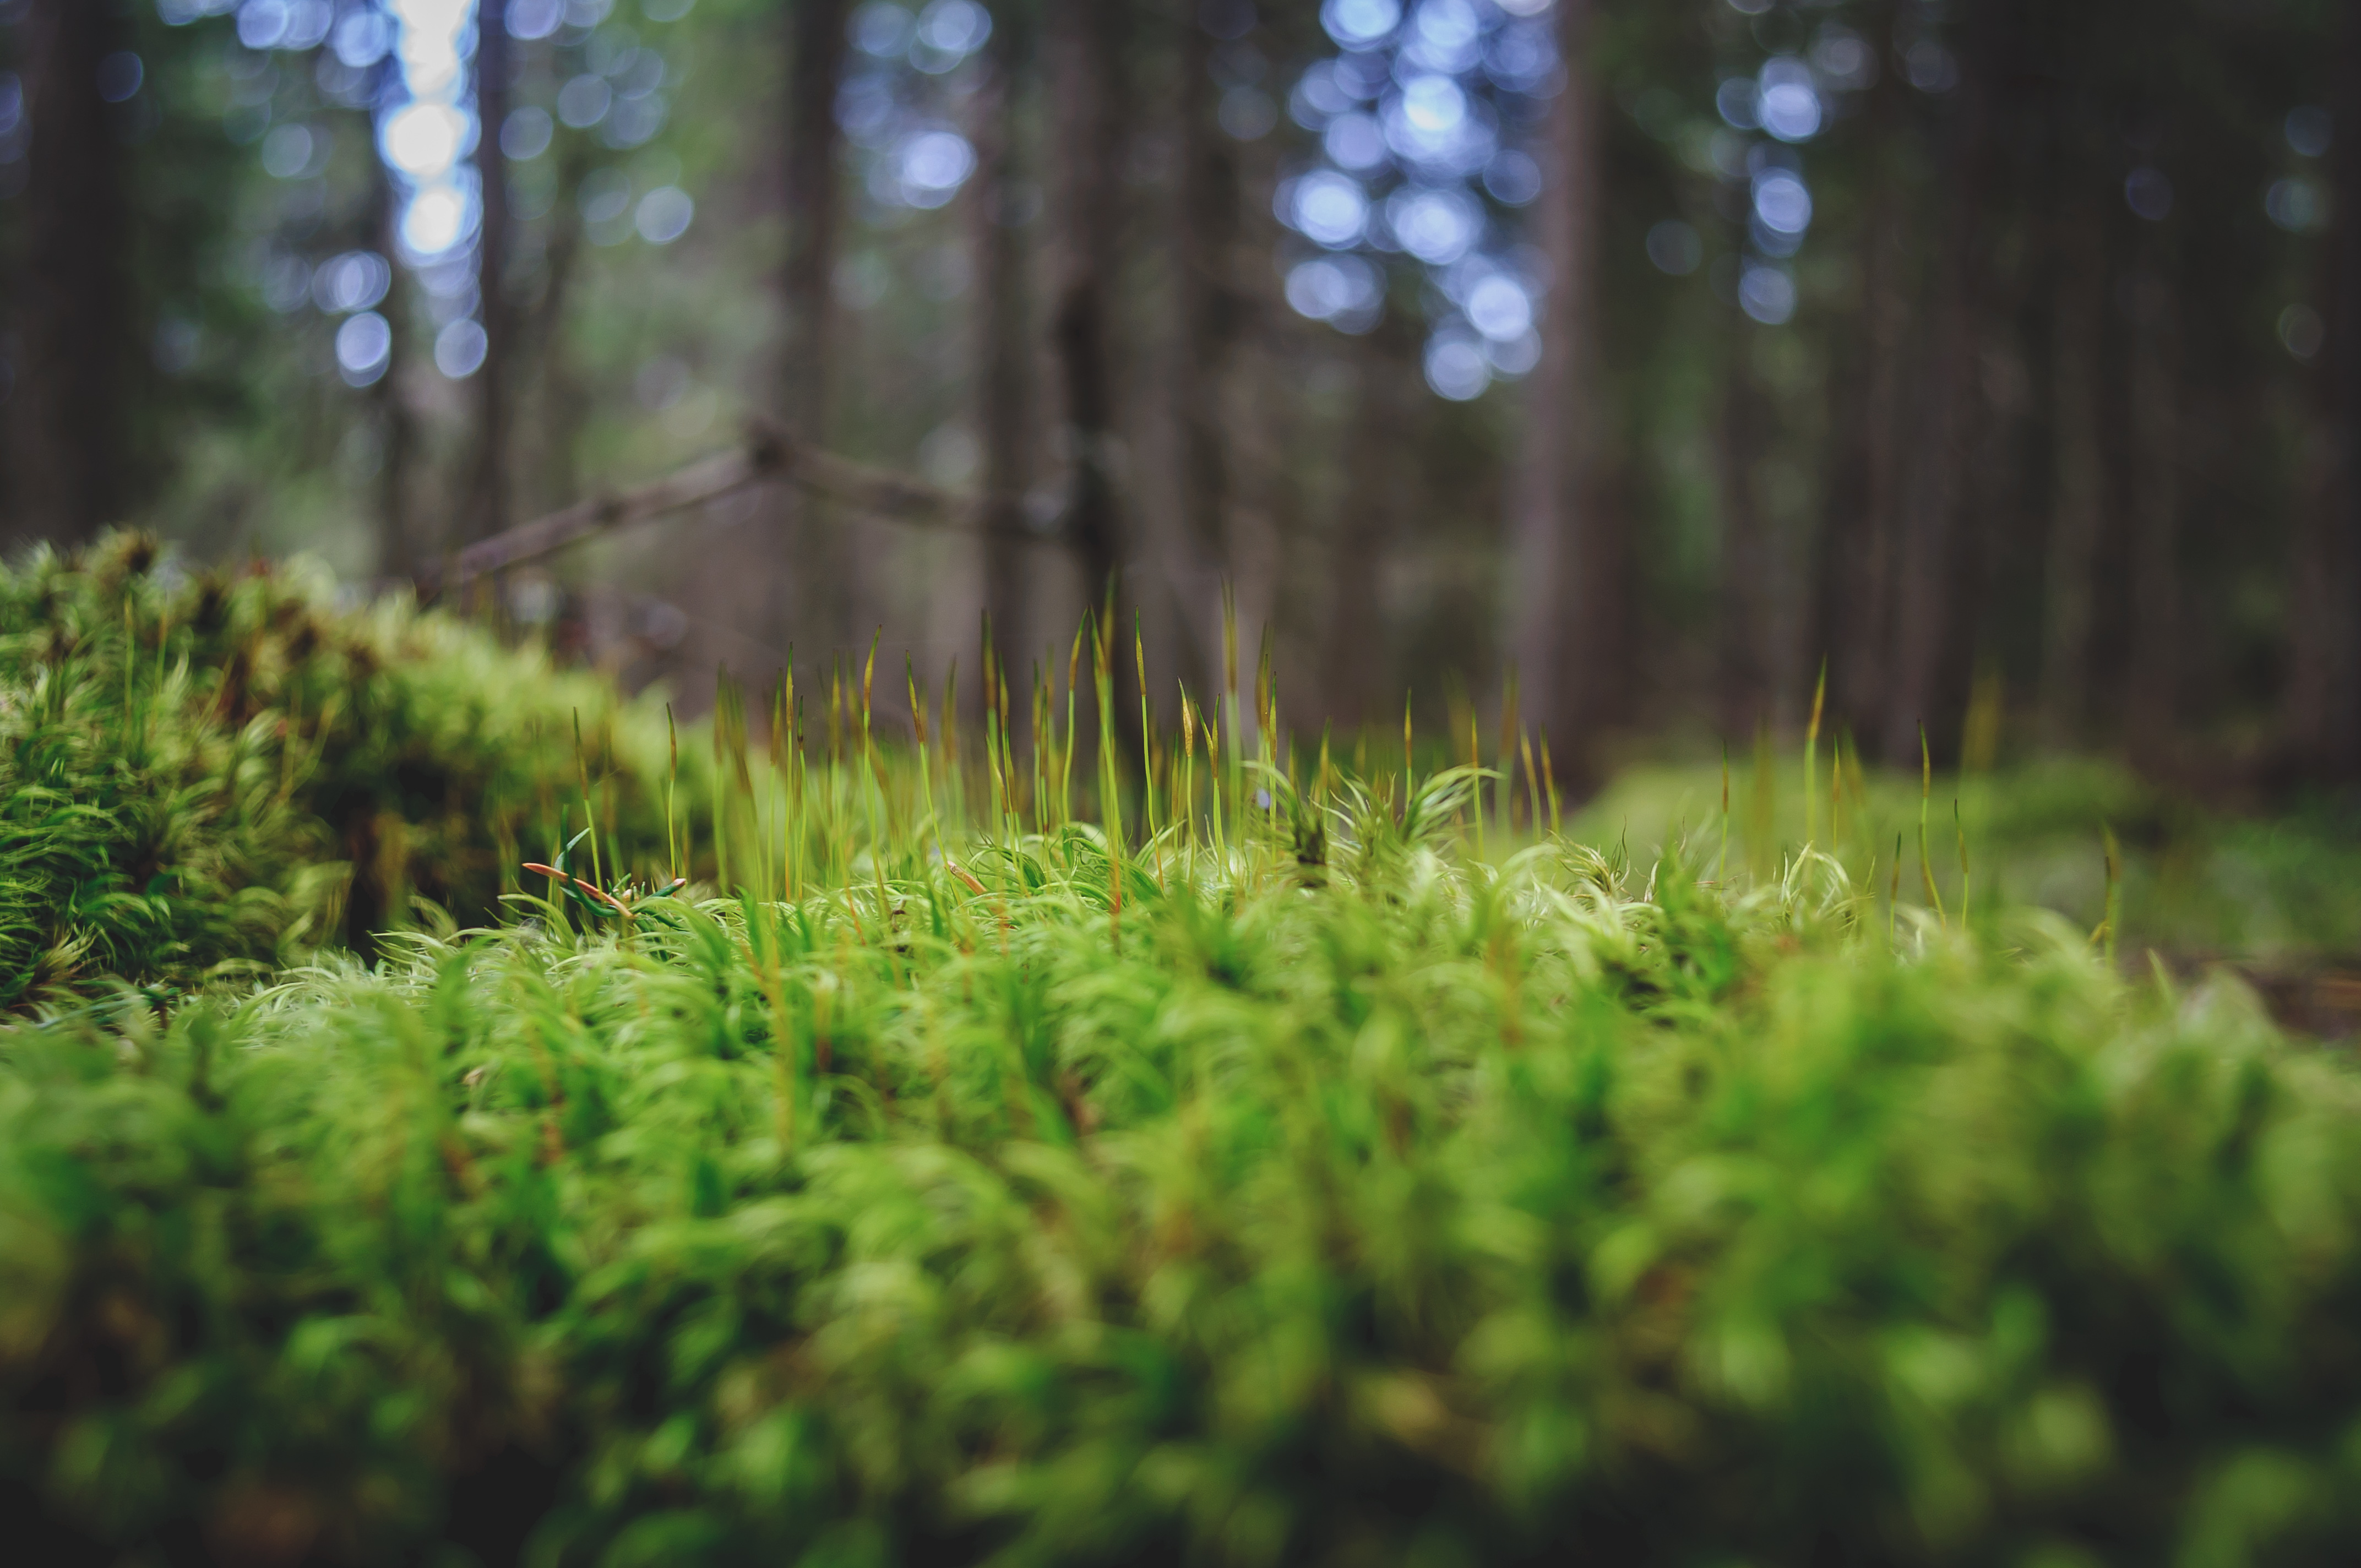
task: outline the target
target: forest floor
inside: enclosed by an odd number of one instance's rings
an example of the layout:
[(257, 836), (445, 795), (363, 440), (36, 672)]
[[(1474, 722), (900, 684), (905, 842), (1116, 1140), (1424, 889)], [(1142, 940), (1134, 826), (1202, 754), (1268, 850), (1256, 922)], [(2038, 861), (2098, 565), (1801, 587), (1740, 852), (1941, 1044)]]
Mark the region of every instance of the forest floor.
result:
[(1426, 763), (1348, 769), (1261, 756), (1228, 698), (1140, 790), (1082, 722), (1110, 707), (1113, 650), (1036, 712), (1031, 738), (878, 735), (871, 681), (837, 685), (766, 749), (734, 687), (697, 731), (445, 623), (335, 614), (301, 581), (155, 582), (136, 554), (16, 576), (0, 595), (0, 940), (20, 971), (0, 1050), (0, 1495), (49, 1561), (326, 1563), (1338, 1563), (1652, 1562), (2320, 1563), (2361, 1550), (2361, 1071), (2282, 1026), (2238, 972), (2340, 975), (2354, 952), (2356, 842), (2331, 811), (2265, 824), (2212, 817), (2095, 763), (1885, 780), (1797, 756), (1750, 769), (1635, 773), (1560, 832), (1521, 774)]

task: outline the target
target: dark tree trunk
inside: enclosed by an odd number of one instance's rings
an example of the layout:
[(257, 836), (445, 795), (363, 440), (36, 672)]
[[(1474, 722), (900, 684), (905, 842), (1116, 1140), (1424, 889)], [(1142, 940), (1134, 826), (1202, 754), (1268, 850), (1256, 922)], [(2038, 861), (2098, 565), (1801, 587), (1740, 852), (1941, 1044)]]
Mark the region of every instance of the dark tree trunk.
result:
[(1113, 291), (1118, 259), (1121, 161), (1125, 144), (1118, 10), (1097, 0), (1051, 0), (1052, 77), (1060, 193), (1058, 280), (1052, 331), (1064, 398), (1064, 421), (1072, 477), (1065, 527), (1082, 570), (1084, 590), (1093, 607), (1115, 603), (1117, 625), (1129, 624), (1128, 598), (1121, 579), (1126, 554), (1117, 477)]
[[(1174, 20), (1180, 37), (1179, 113), (1180, 179), (1175, 229), (1176, 305), (1170, 394), (1177, 421), (1179, 500), (1193, 573), (1206, 584), (1235, 572), (1229, 522), (1232, 437), (1224, 420), (1225, 381), (1241, 317), (1241, 302), (1231, 271), (1240, 221), (1239, 167), (1234, 145), (1218, 126), (1219, 93), (1213, 68), (1213, 37), (1200, 23), (1195, 0), (1180, 0)], [(1208, 601), (1180, 608), (1192, 633), (1186, 641), (1201, 650), (1219, 646)], [(1192, 672), (1202, 681), (1210, 672)]]
[(2361, 6), (2347, 5), (2338, 46), (2335, 114), (2340, 132), (2334, 143), (2334, 279), (2331, 306), (2339, 473), (2332, 525), (2324, 531), (2320, 564), (2330, 575), (2325, 614), (2320, 617), (2321, 658), (2327, 674), (2321, 685), (2316, 731), (2323, 772), (2343, 781), (2361, 777)]
[(1027, 621), (1028, 546), (1019, 532), (1025, 521), (1021, 498), (1030, 479), (1031, 352), (1027, 254), (1015, 198), (1018, 174), (1018, 114), (1031, 63), (1033, 38), (1028, 6), (1004, 6), (989, 44), (988, 71), (974, 103), (977, 167), (968, 196), (972, 247), (977, 260), (979, 306), (976, 390), (986, 534), (983, 543), (984, 607), (1001, 638), (1010, 647), (1032, 646)]
[(1348, 477), (1333, 526), (1325, 573), (1328, 587), (1323, 677), (1327, 717), (1344, 730), (1383, 721), (1400, 693), (1384, 689), (1393, 667), (1380, 576), (1388, 553), (1403, 530), (1406, 499), (1411, 492), (1417, 415), (1413, 400), (1422, 395), (1416, 366), (1418, 337), (1398, 315), (1389, 313), (1370, 335), (1355, 345), (1358, 376), (1345, 460)]
[(487, 339), (484, 361), (477, 372), (475, 445), (467, 509), (469, 537), (478, 541), (503, 531), (511, 522), (510, 472), (514, 313), (509, 293), (508, 265), (512, 238), (509, 208), (507, 162), (500, 142), (509, 106), (512, 52), (502, 0), (487, 0), (479, 8), (479, 37), (475, 62), (480, 133), (476, 156), (481, 188), (481, 223), (478, 256), (479, 319)]
[(1719, 454), (1721, 517), (1718, 642), (1718, 715), (1724, 740), (1740, 744), (1770, 720), (1772, 696), (1773, 565), (1769, 537), (1756, 488), (1755, 467), (1763, 441), (1764, 414), (1751, 360), (1755, 327), (1741, 319), (1732, 325), (1731, 353), (1724, 375)]
[[(577, 223), (552, 224), (544, 257), (542, 282), (529, 307), (516, 312), (512, 362), (517, 375), (531, 374), (535, 384), (536, 478), (545, 505), (566, 505), (580, 497), (576, 443), (588, 413), (588, 395), (572, 358), (565, 334), (566, 311), (581, 251), (583, 231)], [(579, 141), (568, 141), (560, 158), (556, 185), (562, 190), (577, 189), (592, 165), (588, 148)]]
[(1820, 581), (1834, 601), (1821, 607), (1833, 690), (1861, 744), (1875, 750), (1885, 707), (1897, 535), (1902, 499), (1903, 356), (1908, 326), (1906, 229), (1908, 191), (1897, 160), (1905, 108), (1905, 83), (1894, 65), (1894, 34), (1900, 5), (1889, 4), (1883, 34), (1884, 65), (1872, 92), (1867, 127), (1875, 173), (1861, 245), (1862, 280), (1858, 391), (1850, 405), (1849, 472)]
[(1624, 600), (1622, 523), (1597, 474), (1601, 429), (1598, 302), (1600, 120), (1591, 39), (1593, 0), (1561, 0), (1558, 27), (1566, 79), (1552, 107), (1542, 153), (1545, 181), (1536, 222), (1553, 277), (1540, 313), (1543, 354), (1529, 382), (1510, 551), (1512, 638), (1527, 713), (1550, 735), (1563, 779), (1577, 787), (1596, 780), (1598, 729), (1612, 716), (1631, 674), (1619, 613)]
[(97, 0), (35, 0), (25, 21), (30, 170), (24, 200), (25, 247), (21, 290), (14, 313), (22, 345), (19, 382), (14, 395), (16, 532), (74, 545), (121, 519), (130, 496), (127, 405), (134, 388), (136, 328), (127, 259), (131, 226), (123, 146), (116, 113), (99, 94), (99, 62), (126, 43), (117, 11)]
[(1986, 200), (1992, 158), (1996, 16), (1982, 12), (1970, 15), (1944, 185), (1948, 205), (1935, 283), (1920, 471), (1903, 512), (1897, 555), (1890, 676), (1881, 739), (1886, 758), (1899, 766), (1916, 762), (1920, 724), (1933, 736), (1949, 736), (1957, 729), (1938, 708), (1946, 699), (1946, 675), (1960, 661), (1957, 643), (1971, 630), (1955, 590), (1967, 497), (1970, 454), (1975, 449), (1983, 304), (1989, 265), (1989, 216)]
[[(799, 440), (825, 444), (832, 376), (830, 291), (839, 242), (839, 151), (841, 138), (834, 110), (843, 66), (849, 0), (798, 0), (789, 7), (785, 200), (787, 236), (782, 291), (785, 313), (780, 411), (782, 420)], [(772, 645), (783, 649), (801, 629), (807, 645), (831, 646), (848, 638), (859, 616), (852, 557), (837, 519), (806, 495), (790, 492), (782, 498), (785, 525), (769, 574), (774, 608), (768, 631)]]
[(2077, 743), (2090, 717), (2098, 556), (2104, 521), (2105, 465), (2101, 407), (2107, 273), (2102, 203), (2114, 194), (2078, 177), (2088, 168), (2073, 146), (2055, 225), (2056, 271), (2052, 307), (2050, 387), (2053, 489), (2044, 587), (2042, 675), (2044, 723), (2050, 744), (2063, 748)]
[(2176, 297), (2165, 240), (2153, 235), (2136, 283), (2136, 313), (2127, 390), (2134, 458), (2131, 499), (2132, 659), (2125, 684), (2127, 737), (2134, 755), (2149, 763), (2167, 762), (2178, 718), (2181, 672), (2179, 495), (2180, 378)]

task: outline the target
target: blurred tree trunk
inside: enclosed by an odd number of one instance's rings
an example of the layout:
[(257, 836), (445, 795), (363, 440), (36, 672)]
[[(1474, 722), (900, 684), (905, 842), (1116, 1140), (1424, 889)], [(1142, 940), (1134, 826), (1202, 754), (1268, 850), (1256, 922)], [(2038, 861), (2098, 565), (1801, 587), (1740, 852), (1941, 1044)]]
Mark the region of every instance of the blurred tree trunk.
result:
[(1763, 441), (1764, 414), (1751, 360), (1755, 326), (1741, 316), (1731, 326), (1730, 354), (1723, 374), (1721, 415), (1718, 439), (1721, 518), (1717, 662), (1717, 707), (1723, 738), (1733, 744), (1742, 742), (1769, 720), (1773, 575), (1770, 543), (1757, 491), (1755, 469)]
[(1118, 262), (1121, 171), (1126, 145), (1119, 9), (1095, 0), (1050, 0), (1051, 87), (1055, 108), (1060, 236), (1052, 334), (1063, 389), (1065, 448), (1072, 467), (1065, 531), (1076, 553), (1086, 598), (1094, 609), (1114, 602), (1117, 628), (1129, 627), (1129, 598), (1121, 578), (1126, 554), (1118, 491), (1113, 293)]
[(2134, 755), (2150, 764), (2167, 760), (2178, 718), (2180, 677), (2180, 499), (2178, 472), (2180, 456), (2179, 300), (2164, 236), (2153, 233), (2135, 286), (2136, 311), (2127, 391), (2132, 439), (2131, 537), (2132, 639), (2130, 668), (2125, 685), (2127, 737)]
[(1856, 378), (1846, 414), (1848, 452), (1835, 524), (1828, 532), (1819, 580), (1829, 601), (1821, 607), (1820, 620), (1837, 706), (1855, 728), (1857, 743), (1875, 751), (1884, 707), (1902, 472), (1903, 354), (1908, 327), (1906, 230), (1908, 191), (1898, 160), (1906, 91), (1893, 46), (1901, 7), (1889, 2), (1879, 37), (1883, 64), (1871, 91), (1866, 138), (1874, 173), (1861, 243), (1861, 287)]
[(1529, 381), (1510, 546), (1511, 648), (1520, 669), (1526, 713), (1552, 737), (1561, 779), (1576, 789), (1597, 781), (1598, 732), (1629, 685), (1630, 664), (1621, 628), (1623, 528), (1596, 475), (1601, 422), (1598, 301), (1598, 228), (1601, 197), (1600, 119), (1591, 43), (1593, 0), (1562, 0), (1557, 24), (1565, 82), (1552, 105), (1541, 153), (1544, 178), (1535, 222), (1552, 277), (1539, 313), (1543, 353)]
[(512, 52), (502, 0), (486, 0), (479, 9), (476, 69), (479, 136), (475, 156), (480, 181), (480, 227), (478, 244), (478, 319), (486, 335), (485, 357), (476, 375), (473, 466), (466, 511), (468, 539), (481, 540), (502, 531), (511, 523), (510, 484), (513, 313), (509, 295), (508, 265), (513, 238), (508, 200), (507, 160), (500, 141), (510, 101)]
[[(544, 507), (568, 504), (580, 498), (576, 444), (588, 414), (588, 392), (572, 357), (565, 332), (567, 303), (581, 253), (583, 232), (579, 223), (557, 223), (550, 226), (538, 290), (527, 307), (516, 313), (512, 365), (520, 371), (530, 363), (535, 384), (536, 469)], [(592, 148), (583, 140), (568, 139), (558, 158), (557, 187), (562, 191), (577, 190), (592, 166)]]
[(115, 110), (99, 95), (99, 62), (128, 42), (116, 9), (95, 0), (34, 0), (23, 20), (30, 168), (23, 205), (24, 257), (15, 317), (22, 346), (13, 422), (16, 533), (71, 547), (121, 519), (130, 497), (127, 404), (134, 391), (137, 359), (128, 251), (131, 236), (123, 140)]
[(1381, 573), (1388, 552), (1401, 532), (1406, 499), (1412, 493), (1418, 411), (1413, 403), (1422, 394), (1417, 366), (1418, 336), (1398, 313), (1389, 313), (1371, 334), (1354, 344), (1357, 381), (1345, 455), (1346, 483), (1333, 523), (1326, 576), (1329, 588), (1322, 674), (1325, 714), (1343, 729), (1383, 722), (1399, 694), (1384, 689), (1392, 671)]
[(2106, 499), (2100, 381), (2107, 299), (2103, 204), (2113, 193), (2081, 176), (2087, 170), (2079, 144), (2069, 144), (2069, 174), (2059, 183), (2060, 198), (2054, 224), (2056, 261), (2051, 328), (2050, 401), (2054, 481), (2044, 584), (2042, 688), (2043, 722), (2050, 745), (2064, 748), (2079, 743), (2090, 714), (2093, 622), (2098, 556)]
[(1029, 6), (1004, 5), (988, 46), (987, 70), (973, 101), (977, 165), (967, 197), (972, 247), (977, 262), (980, 311), (975, 415), (981, 444), (986, 534), (983, 542), (984, 607), (1005, 646), (1030, 647), (1027, 615), (1027, 544), (1019, 533), (1025, 522), (1022, 497), (1030, 478), (1031, 354), (1027, 251), (1017, 220), (1018, 115), (1034, 51)]
[[(1225, 383), (1242, 312), (1231, 269), (1241, 221), (1240, 171), (1234, 144), (1218, 126), (1220, 93), (1213, 71), (1213, 37), (1200, 20), (1198, 0), (1174, 0), (1172, 24), (1179, 30), (1179, 189), (1174, 255), (1176, 303), (1170, 393), (1177, 419), (1179, 500), (1192, 575), (1207, 585), (1235, 573), (1229, 529), (1231, 433), (1224, 426)], [(1180, 609), (1189, 631), (1184, 643), (1197, 650), (1218, 648), (1218, 630), (1210, 619), (1213, 595)], [(1210, 672), (1201, 667), (1191, 672), (1192, 681), (1203, 685)]]
[(2316, 573), (2324, 586), (2311, 630), (2312, 645), (2302, 656), (2319, 668), (2300, 729), (2308, 732), (2317, 766), (2326, 776), (2349, 781), (2361, 776), (2361, 5), (2344, 6), (2335, 74), (2333, 221), (2335, 225), (2332, 264), (2334, 273), (2329, 305), (2337, 466), (2333, 502), (2304, 569)]
[[(397, 269), (379, 310), (390, 329), (389, 357), (383, 372), (368, 391), (381, 446), (376, 515), (379, 578), (390, 584), (416, 577), (418, 565), (410, 496), (411, 467), (417, 443), (415, 422), (401, 392), (407, 363), (408, 310), (404, 279)], [(398, 255), (397, 226), (401, 198), (390, 173), (380, 165), (377, 177), (376, 223), (370, 244), (390, 264)], [(390, 57), (385, 69), (390, 75), (393, 68)]]
[(1958, 729), (1938, 707), (1946, 701), (1945, 677), (1959, 661), (1957, 643), (1970, 629), (1955, 589), (1968, 490), (1967, 471), (1975, 443), (1991, 218), (1987, 200), (1992, 170), (1998, 16), (1988, 8), (1967, 16), (1943, 188), (1947, 202), (1931, 305), (1931, 353), (1926, 369), (1927, 401), (1921, 431), (1920, 466), (1901, 516), (1887, 696), (1880, 740), (1888, 761), (1903, 767), (1916, 763), (1920, 725), (1931, 737), (1949, 738)]
[[(787, 428), (801, 441), (825, 444), (832, 375), (830, 292), (838, 248), (840, 130), (834, 112), (844, 59), (850, 0), (796, 0), (789, 7), (785, 192), (786, 244), (782, 291), (785, 313), (780, 413)], [(768, 573), (774, 609), (767, 632), (772, 646), (783, 650), (801, 630), (807, 647), (830, 647), (847, 639), (860, 614), (853, 556), (833, 516), (807, 494), (782, 490), (783, 526)]]

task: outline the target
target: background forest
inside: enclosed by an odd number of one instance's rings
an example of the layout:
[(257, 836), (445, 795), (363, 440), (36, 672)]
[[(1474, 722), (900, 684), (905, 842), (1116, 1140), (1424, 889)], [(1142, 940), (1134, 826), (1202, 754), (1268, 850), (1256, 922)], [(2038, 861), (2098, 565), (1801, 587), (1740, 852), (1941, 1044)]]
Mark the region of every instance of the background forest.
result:
[[(358, 592), (417, 578), (626, 680), (705, 693), (717, 663), (758, 674), (884, 643), (939, 676), (988, 613), (1015, 671), (1109, 591), (1143, 621), (1151, 674), (1218, 685), (1223, 584), (1269, 645), (1292, 725), (1493, 706), (1510, 674), (1572, 783), (1620, 761), (1800, 727), (1823, 658), (1833, 711), (1870, 757), (1957, 751), (1973, 690), (2004, 704), (2011, 741), (2119, 749), (2160, 773), (2242, 789), (2350, 776), (2361, 764), (2361, 490), (2346, 471), (2361, 406), (2361, 163), (2335, 127), (2361, 122), (2361, 33), (2327, 0), (0, 0), (0, 533), (68, 543), (135, 521), (209, 559), (313, 551)], [(456, 552), (584, 498), (630, 489), (749, 438), (905, 478), (891, 506), (790, 473), (456, 589)]]

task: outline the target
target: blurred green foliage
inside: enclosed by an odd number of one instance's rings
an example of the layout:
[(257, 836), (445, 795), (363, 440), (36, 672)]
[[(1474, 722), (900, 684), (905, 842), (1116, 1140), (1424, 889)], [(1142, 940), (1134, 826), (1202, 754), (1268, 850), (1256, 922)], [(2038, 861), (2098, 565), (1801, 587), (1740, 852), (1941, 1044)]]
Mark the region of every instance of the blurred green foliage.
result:
[(0, 1005), (21, 1005), (104, 974), (172, 987), (294, 959), (335, 939), (366, 952), (379, 930), (421, 919), (488, 920), (524, 855), (544, 853), (566, 806), (580, 825), (584, 772), (608, 838), (629, 861), (655, 862), (664, 839), (657, 784), (667, 769), (664, 715), (649, 702), (625, 704), (595, 674), (555, 672), (544, 655), (400, 602), (339, 612), (325, 576), (297, 565), (183, 573), (143, 537), (122, 534), (73, 556), (38, 553), (0, 576)]

